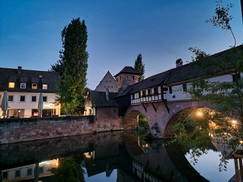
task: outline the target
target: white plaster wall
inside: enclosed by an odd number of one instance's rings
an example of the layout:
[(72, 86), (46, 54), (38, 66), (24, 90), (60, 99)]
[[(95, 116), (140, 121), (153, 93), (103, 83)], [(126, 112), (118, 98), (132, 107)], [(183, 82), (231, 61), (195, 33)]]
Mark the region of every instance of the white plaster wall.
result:
[[(163, 93), (165, 93), (164, 95), (164, 99), (167, 99), (167, 101), (174, 101), (183, 100), (187, 100), (191, 99), (190, 95), (186, 92), (183, 92), (183, 85), (174, 85), (176, 86), (172, 86), (172, 93), (169, 93), (169, 90)], [(187, 89), (190, 89), (191, 87), (191, 85), (189, 84), (187, 84)]]
[[(13, 101), (9, 101), (8, 104), (9, 109), (24, 109), (24, 117), (31, 117), (32, 113), (32, 109), (38, 109), (39, 95), (39, 93), (35, 93), (17, 92), (8, 92), (8, 96), (13, 96)], [(57, 96), (56, 94), (50, 93), (42, 93), (43, 97), (47, 96), (47, 102), (44, 102), (43, 105), (43, 109), (56, 109), (56, 115), (60, 115), (60, 105), (55, 104), (55, 100)], [(20, 96), (25, 96), (25, 101), (23, 102), (20, 101)], [(32, 96), (36, 96), (36, 102), (32, 102)], [(2, 103), (3, 92), (0, 92), (1, 96), (1, 101)], [(2, 109), (0, 112), (0, 116), (2, 116)]]

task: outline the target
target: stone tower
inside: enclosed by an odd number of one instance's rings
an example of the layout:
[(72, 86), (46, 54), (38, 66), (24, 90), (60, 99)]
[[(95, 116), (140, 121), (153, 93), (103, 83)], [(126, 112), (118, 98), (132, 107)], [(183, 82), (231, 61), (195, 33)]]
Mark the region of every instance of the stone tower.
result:
[(144, 73), (141, 73), (136, 70), (133, 67), (127, 66), (123, 68), (119, 73), (114, 76), (116, 80), (116, 84), (118, 91), (118, 92), (122, 92), (123, 91), (130, 85), (137, 83), (139, 81), (139, 77)]

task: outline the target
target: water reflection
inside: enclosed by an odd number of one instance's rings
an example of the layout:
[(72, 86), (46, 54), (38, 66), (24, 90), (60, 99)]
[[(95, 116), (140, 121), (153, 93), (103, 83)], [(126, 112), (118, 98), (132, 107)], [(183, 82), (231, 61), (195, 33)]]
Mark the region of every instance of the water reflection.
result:
[[(172, 144), (164, 146), (167, 141), (161, 140), (146, 143), (133, 132), (109, 132), (105, 133), (99, 133), (95, 135), (87, 135), (29, 142), (7, 145), (0, 145), (0, 162), (1, 178), (3, 182), (16, 181), (25, 181), (60, 182), (91, 181), (98, 177), (98, 181), (111, 181), (124, 182), (151, 181), (155, 182), (164, 181), (194, 181), (192, 182), (208, 181), (208, 178), (203, 176), (190, 164), (179, 146)], [(218, 172), (212, 181), (217, 181)], [(227, 169), (232, 173), (233, 168)], [(229, 181), (229, 178), (224, 180)]]

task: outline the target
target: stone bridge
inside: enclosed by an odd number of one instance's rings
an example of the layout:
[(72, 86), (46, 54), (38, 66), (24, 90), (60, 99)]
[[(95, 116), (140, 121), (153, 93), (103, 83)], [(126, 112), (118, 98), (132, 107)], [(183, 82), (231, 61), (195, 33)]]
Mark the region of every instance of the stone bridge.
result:
[(178, 122), (178, 118), (181, 112), (187, 110), (185, 109), (206, 108), (204, 107), (214, 109), (211, 105), (202, 101), (190, 100), (183, 101), (161, 102), (140, 103), (136, 105), (133, 105), (129, 106), (124, 116), (123, 117), (124, 127), (125, 129), (132, 128), (136, 128), (138, 124), (138, 118), (137, 118), (140, 113), (145, 116), (145, 117), (148, 121), (149, 127), (150, 125), (150, 130), (153, 135), (160, 138), (163, 137), (167, 137), (171, 135), (171, 134), (168, 129), (169, 127), (177, 122)]

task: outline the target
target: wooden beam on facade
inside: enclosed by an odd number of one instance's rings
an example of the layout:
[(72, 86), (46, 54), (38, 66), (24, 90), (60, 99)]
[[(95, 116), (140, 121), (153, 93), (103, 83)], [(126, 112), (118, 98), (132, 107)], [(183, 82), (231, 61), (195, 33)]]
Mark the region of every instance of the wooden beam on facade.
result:
[(155, 106), (153, 102), (151, 102), (152, 105), (155, 111), (156, 112), (157, 112), (157, 108)]
[(163, 103), (164, 103), (168, 113), (170, 113), (169, 107), (168, 106), (166, 102), (167, 101), (163, 101)]
[(141, 103), (145, 111), (147, 112), (147, 109), (144, 103)]

